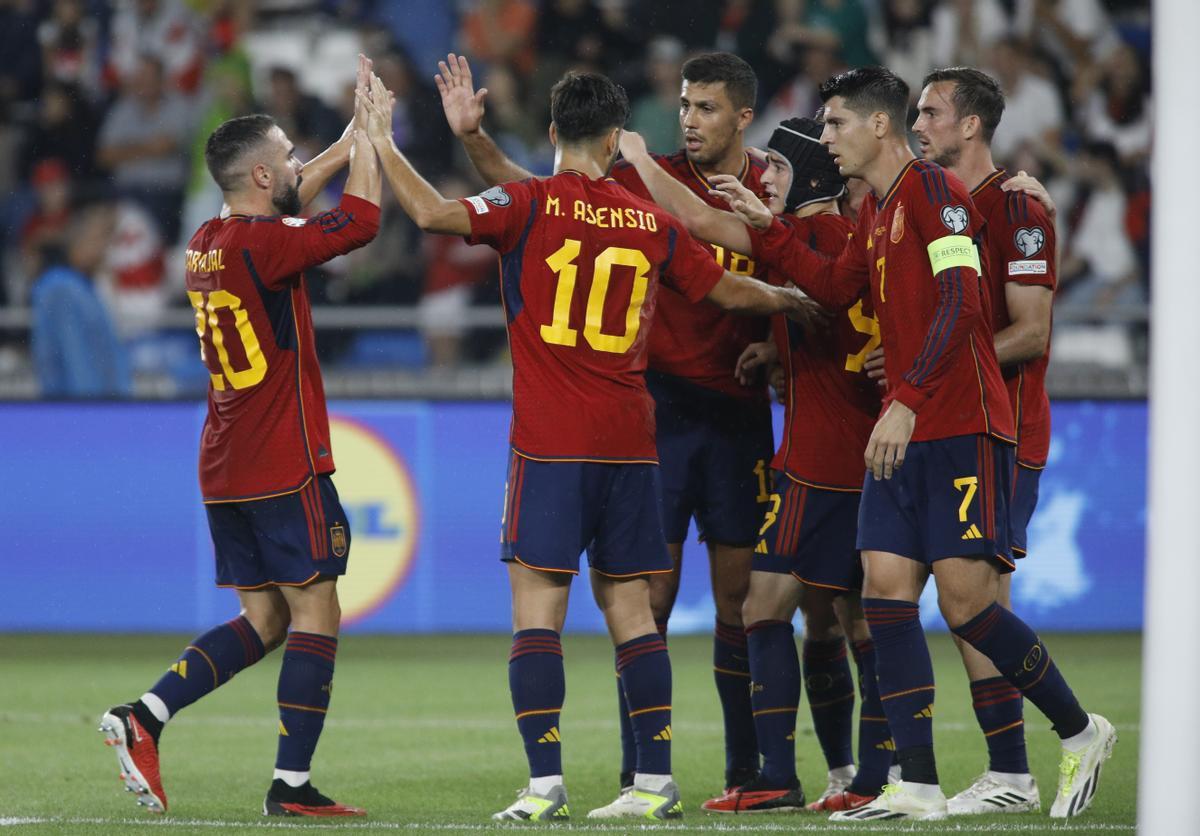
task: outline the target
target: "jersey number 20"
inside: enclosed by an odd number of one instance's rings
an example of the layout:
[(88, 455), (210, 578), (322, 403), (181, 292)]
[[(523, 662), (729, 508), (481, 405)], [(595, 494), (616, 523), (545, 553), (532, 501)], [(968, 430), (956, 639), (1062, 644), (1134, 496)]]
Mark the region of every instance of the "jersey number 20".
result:
[[(195, 311), (196, 330), (201, 342), (201, 359), (207, 362), (207, 351), (211, 348), (215, 350), (223, 374), (209, 373), (214, 390), (225, 390), (229, 384), (234, 390), (248, 388), (262, 382), (267, 370), (267, 361), (246, 311), (239, 297), (223, 289), (204, 293), (200, 291), (188, 291), (187, 295)], [(234, 370), (226, 345), (226, 335), (220, 326), (219, 313), (220, 309), (229, 309), (233, 316), (236, 332), (241, 342), (249, 367), (241, 370)]]
[[(588, 344), (597, 351), (620, 354), (629, 350), (636, 340), (640, 327), (640, 313), (647, 291), (650, 262), (640, 250), (609, 246), (595, 257), (592, 267), (592, 280), (587, 302), (583, 334)], [(567, 238), (561, 247), (545, 260), (548, 266), (558, 276), (551, 323), (540, 327), (540, 335), (546, 343), (572, 347), (577, 344), (578, 330), (571, 327), (570, 316), (578, 269), (574, 262), (580, 254), (581, 241)], [(624, 334), (607, 334), (602, 331), (605, 302), (610, 284), (612, 269), (617, 266), (631, 267), (635, 271), (631, 296), (625, 316)]]

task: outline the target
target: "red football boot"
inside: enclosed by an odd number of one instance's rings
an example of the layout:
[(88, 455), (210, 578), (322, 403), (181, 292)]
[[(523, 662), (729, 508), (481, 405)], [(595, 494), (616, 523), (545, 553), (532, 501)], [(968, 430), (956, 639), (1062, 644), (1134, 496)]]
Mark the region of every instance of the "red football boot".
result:
[(755, 780), (726, 792), (723, 796), (706, 801), (702, 805), (702, 809), (708, 812), (725, 813), (754, 813), (800, 811), (805, 809), (805, 796), (798, 782), (794, 780), (792, 785), (786, 788), (770, 788), (765, 786), (761, 778)]
[(115, 749), (126, 790), (137, 794), (137, 803), (156, 813), (165, 813), (167, 809), (167, 799), (161, 783), (157, 741), (136, 718), (131, 705), (119, 705), (108, 710), (101, 718), (99, 730), (106, 734), (105, 744)]
[(830, 795), (808, 805), (806, 809), (815, 812), (826, 812), (830, 813), (851, 810), (864, 806), (875, 799), (877, 795), (861, 795), (848, 791)]
[(292, 787), (281, 779), (274, 779), (264, 801), (262, 815), (271, 816), (341, 817), (350, 816), (366, 816), (365, 809), (339, 804), (323, 795), (308, 781), (300, 787)]

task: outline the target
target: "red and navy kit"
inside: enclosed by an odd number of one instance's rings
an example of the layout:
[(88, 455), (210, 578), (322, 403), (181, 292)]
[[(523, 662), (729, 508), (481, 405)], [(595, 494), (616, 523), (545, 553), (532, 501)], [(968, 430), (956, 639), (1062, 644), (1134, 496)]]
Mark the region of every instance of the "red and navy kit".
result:
[(674, 288), (691, 305), (703, 299), (723, 276), (723, 271), (671, 215), (609, 180), (593, 180), (576, 171), (563, 171), (552, 177), (505, 184), (462, 201), (469, 213), (472, 231), (468, 242), (489, 244), (501, 254), (501, 285), (514, 368), (512, 447), (525, 456), (539, 459), (620, 462), (657, 462), (653, 405), (645, 386), (647, 343), (661, 283)]
[(370, 242), (379, 227), (379, 208), (364, 199), (346, 195), (338, 207), (307, 220), (285, 216), (233, 216), (206, 221), (189, 241), (186, 253), (186, 289), (196, 314), (196, 328), (211, 381), (200, 453), (200, 485), (206, 503), (258, 499), (299, 490), (318, 474), (334, 471), (323, 386), (315, 349), (310, 305), (303, 271)]
[(1008, 499), (1011, 487), (1014, 434), (1012, 415), (994, 351), (989, 294), (983, 283), (987, 254), (976, 249), (984, 223), (962, 182), (930, 161), (913, 160), (906, 164), (884, 196), (868, 195), (860, 211), (856, 233), (836, 260), (826, 259), (795, 239), (778, 220), (765, 233), (753, 235), (755, 256), (766, 258), (820, 303), (841, 310), (851, 305), (867, 285), (880, 327), (889, 387), (883, 406), (897, 399), (916, 413), (915, 427), (904, 464), (890, 479), (877, 481), (867, 474), (859, 511), (858, 548), (889, 552), (928, 562), (948, 557), (974, 555), (994, 557), (1011, 566)]
[(647, 343), (661, 284), (673, 287), (690, 304), (699, 304), (725, 273), (670, 215), (609, 179), (594, 180), (576, 171), (563, 171), (548, 179), (505, 184), (463, 201), (471, 221), (470, 243), (487, 243), (501, 254), (501, 285), (514, 368), (512, 447), (501, 535), (501, 558), (544, 571), (577, 573), (580, 550), (587, 547), (592, 568), (617, 577), (671, 570), (663, 532), (653, 404), (645, 383)]
[[(865, 357), (879, 345), (879, 330), (865, 287), (856, 303), (836, 315), (827, 332), (810, 334), (786, 317), (773, 317), (773, 335), (787, 380), (784, 437), (772, 463), (775, 485), (754, 560), (755, 571), (787, 572), (809, 585), (842, 590), (859, 589), (863, 575), (856, 544), (857, 516), (864, 470), (863, 453), (880, 409), (879, 387), (864, 372)], [(784, 216), (779, 220), (801, 241), (818, 252), (834, 257), (841, 252), (854, 228), (851, 221), (840, 215), (824, 213), (803, 218)], [(768, 280), (781, 285), (791, 278), (773, 270)]]
[[(1056, 290), (1056, 235), (1054, 225), (1038, 201), (1021, 192), (1006, 192), (1000, 187), (1010, 176), (1003, 170), (997, 170), (972, 191), (972, 197), (986, 223), (985, 240), (990, 264), (989, 283), (991, 294), (994, 332), (998, 333), (1011, 324), (1006, 302), (1005, 288), (1010, 283)], [(1044, 467), (1050, 442), (1050, 408), (1044, 382), (1049, 361), (1049, 345), (1047, 350), (1040, 358), (1001, 368), (1014, 412), (1018, 439), (1017, 460), (1019, 464), (1036, 468)]]
[[(734, 377), (732, 372), (741, 353), (747, 345), (763, 339), (768, 327), (767, 319), (732, 314), (715, 307), (693, 305), (679, 293), (669, 289), (660, 294), (649, 346), (649, 369), (684, 379), (694, 384), (731, 396), (766, 401), (765, 387), (743, 387)], [(682, 150), (668, 155), (654, 157), (661, 167), (711, 206), (727, 212), (725, 200), (709, 195), (709, 184)], [(732, 252), (716, 245), (700, 242), (721, 267), (735, 274), (765, 278), (765, 269), (746, 254)], [(653, 200), (633, 165), (619, 160), (611, 172), (612, 178), (636, 195), (647, 201)], [(760, 176), (765, 166), (747, 154), (739, 177), (744, 185), (756, 194), (762, 194)]]
[(960, 180), (932, 162), (912, 159), (903, 169), (882, 199), (869, 193), (861, 208), (855, 235), (833, 263), (793, 238), (780, 220), (762, 233), (753, 233), (755, 258), (766, 259), (820, 303), (837, 310), (850, 305), (869, 282), (873, 307), (880, 326), (889, 388), (883, 403), (898, 400), (917, 413), (913, 442), (984, 432), (1011, 444), (1015, 439), (1012, 415), (994, 351), (989, 298), (979, 273), (973, 267), (951, 266), (933, 276), (928, 245), (951, 235), (978, 240), (984, 223)]

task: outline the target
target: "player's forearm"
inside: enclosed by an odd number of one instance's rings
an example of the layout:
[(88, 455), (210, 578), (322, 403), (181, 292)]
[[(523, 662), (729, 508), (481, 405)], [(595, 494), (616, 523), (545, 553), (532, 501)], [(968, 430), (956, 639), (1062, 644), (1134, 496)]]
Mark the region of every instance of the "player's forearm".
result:
[(768, 266), (789, 279), (814, 301), (831, 310), (837, 310), (849, 306), (857, 297), (867, 278), (840, 269), (839, 260), (825, 256), (800, 242), (777, 218), (762, 235), (762, 245), (756, 252), (756, 256)]
[(317, 197), (336, 173), (348, 163), (353, 139), (351, 134), (334, 143), (328, 148), (304, 165), (299, 191), (302, 206), (307, 206)]
[(349, 154), (350, 166), (344, 193), (364, 199), (377, 206), (381, 204), (382, 186), (379, 160), (375, 150), (364, 131), (356, 131), (353, 136), (353, 147)]
[(534, 175), (511, 160), (482, 128), (462, 135), (460, 139), (472, 163), (483, 180), (490, 186), (527, 179)]
[(805, 300), (805, 296), (794, 288), (776, 287), (757, 280), (727, 272), (707, 296), (709, 300), (725, 310), (736, 313), (750, 315), (792, 314), (802, 312)]
[(470, 233), (470, 224), (465, 211), (459, 202), (446, 199), (424, 178), (420, 175), (390, 139), (385, 142), (377, 142), (375, 146), (385, 176), (402, 208), (419, 228), (428, 232), (466, 235)]
[(749, 252), (751, 245), (749, 235), (744, 224), (730, 212), (719, 210), (707, 204), (690, 189), (674, 177), (670, 176), (650, 155), (639, 155), (630, 159), (643, 183), (657, 204), (679, 219), (693, 236), (738, 253)]
[(1002, 366), (1014, 365), (1041, 357), (1047, 350), (1050, 333), (1048, 323), (1044, 325), (1039, 322), (1027, 322), (1017, 321), (995, 334), (994, 343), (998, 362)]

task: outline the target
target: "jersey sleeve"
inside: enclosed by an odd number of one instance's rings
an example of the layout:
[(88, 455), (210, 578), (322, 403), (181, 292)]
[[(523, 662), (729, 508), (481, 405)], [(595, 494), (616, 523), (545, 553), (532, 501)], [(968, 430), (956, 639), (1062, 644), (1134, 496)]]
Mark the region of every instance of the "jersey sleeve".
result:
[[(912, 201), (913, 224), (926, 254), (936, 288), (936, 299), (933, 313), (919, 352), (897, 387), (895, 398), (916, 413), (931, 398), (951, 367), (958, 352), (966, 349), (966, 341), (982, 313), (980, 293), (981, 281), (980, 254), (976, 239), (982, 226), (978, 212), (966, 193), (952, 190), (940, 172), (933, 172), (930, 177), (941, 177), (940, 181), (926, 193), (927, 200), (916, 199)], [(915, 269), (924, 269), (919, 261), (911, 266)]]
[(498, 184), (477, 195), (459, 199), (467, 210), (471, 225), (471, 233), (465, 239), (470, 244), (486, 244), (501, 253), (507, 253), (515, 248), (536, 214), (538, 201), (532, 180)]
[(1055, 289), (1057, 284), (1055, 250), (1055, 228), (1041, 203), (1021, 192), (1006, 193), (1006, 218), (1011, 220), (1004, 230), (995, 229), (993, 223), (989, 223), (988, 235), (1003, 235), (1002, 241), (991, 252), (1001, 254), (1002, 263), (988, 266), (999, 271), (1004, 282)]
[(374, 203), (352, 195), (344, 195), (338, 206), (307, 219), (288, 216), (251, 221), (254, 262), (260, 279), (267, 288), (274, 289), (296, 274), (365, 245), (374, 238), (379, 228), (380, 210)]
[[(610, 177), (627, 190), (642, 199), (653, 202), (653, 199), (634, 166), (626, 160), (619, 160), (613, 167), (610, 173)], [(661, 166), (666, 167), (661, 156), (652, 154), (653, 159)]]
[(853, 303), (869, 280), (868, 266), (862, 246), (858, 242), (866, 238), (850, 236), (837, 256), (828, 256), (813, 250), (790, 224), (776, 217), (770, 226), (764, 231), (749, 229), (752, 246), (752, 257), (790, 280), (812, 298), (825, 307), (840, 309)]
[(667, 284), (693, 302), (698, 302), (707, 296), (724, 275), (724, 269), (712, 256), (711, 252), (700, 246), (692, 236), (687, 233), (679, 222), (663, 213), (664, 217), (670, 218), (667, 229), (668, 239), (668, 253), (663, 265), (663, 278)]

